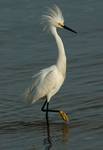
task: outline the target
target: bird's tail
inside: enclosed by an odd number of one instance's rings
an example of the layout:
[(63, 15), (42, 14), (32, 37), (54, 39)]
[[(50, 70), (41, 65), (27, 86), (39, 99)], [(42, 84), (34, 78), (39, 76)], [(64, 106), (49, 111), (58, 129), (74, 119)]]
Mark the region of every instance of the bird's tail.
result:
[(29, 88), (26, 89), (24, 93), (25, 100), (27, 104), (31, 104), (35, 102), (39, 99), (38, 94), (36, 94), (35, 89), (36, 88), (33, 89), (29, 87)]
[(33, 96), (32, 96), (30, 88), (29, 88), (25, 90), (24, 95), (26, 103), (31, 104), (32, 102)]
[(37, 73), (37, 74), (33, 76), (32, 85), (31, 83), (30, 87), (25, 90), (24, 95), (26, 102), (29, 104), (33, 103), (40, 99), (42, 96), (41, 97), (40, 92), (37, 87), (39, 86), (41, 77), (41, 72)]

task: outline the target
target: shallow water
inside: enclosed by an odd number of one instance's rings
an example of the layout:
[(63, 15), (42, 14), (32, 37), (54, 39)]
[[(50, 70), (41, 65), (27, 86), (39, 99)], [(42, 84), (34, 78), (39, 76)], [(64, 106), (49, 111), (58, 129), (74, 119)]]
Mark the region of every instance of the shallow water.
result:
[(49, 117), (50, 121), (48, 126), (46, 123), (45, 118), (45, 114), (40, 111), (43, 102), (41, 101), (29, 106), (22, 101), (24, 101), (23, 94), (26, 87), (28, 87), (31, 82), (31, 77), (41, 69), (47, 67), (55, 62), (57, 54), (57, 48), (54, 40), (50, 34), (42, 31), (42, 26), (40, 23), (40, 17), (45, 10), (45, 8), (54, 4), (54, 1), (44, 1), (46, 2), (27, 0), (8, 0), (1, 0), (0, 3), (0, 69), (1, 67), (0, 76), (0, 149), (5, 150), (37, 150), (41, 149), (62, 150), (62, 149), (66, 150), (70, 149), (75, 150), (102, 150), (103, 144), (103, 93), (103, 49), (103, 21), (102, 17), (103, 13), (103, 1), (90, 0), (84, 1), (81, 0), (77, 1), (66, 0), (56, 1), (56, 3), (62, 8), (65, 19), (65, 23), (69, 26), (78, 31), (78, 35), (75, 35), (69, 32), (63, 31), (59, 31), (64, 43), (68, 60), (67, 75), (64, 85), (60, 91), (53, 99), (50, 103), (50, 107), (62, 109), (70, 115), (70, 124), (65, 124), (57, 114), (50, 114)]

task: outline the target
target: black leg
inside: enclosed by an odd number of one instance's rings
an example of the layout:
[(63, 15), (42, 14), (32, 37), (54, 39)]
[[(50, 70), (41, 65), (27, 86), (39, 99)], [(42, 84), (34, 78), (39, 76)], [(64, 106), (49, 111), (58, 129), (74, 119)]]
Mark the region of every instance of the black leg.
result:
[[(48, 103), (47, 98), (43, 105), (41, 109), (43, 112), (46, 112), (46, 118), (48, 124), (48, 117), (49, 105), (49, 101)], [(46, 110), (45, 108), (46, 105)]]
[[(52, 112), (59, 113), (62, 118), (64, 121), (68, 121), (69, 119), (68, 115), (64, 112), (59, 110), (57, 110), (49, 109), (49, 102), (47, 101), (47, 97), (46, 100), (43, 105), (41, 109), (41, 111), (46, 112), (46, 119), (48, 124), (48, 112)], [(46, 105), (46, 109), (45, 107)]]
[(46, 113), (46, 119), (48, 123), (48, 114), (49, 106), (49, 102), (47, 102), (47, 106)]
[(48, 150), (52, 147), (51, 139), (50, 132), (50, 128), (49, 119), (47, 117), (47, 137), (49, 146), (48, 144)]
[(46, 111), (45, 106), (47, 103), (47, 98), (43, 105), (41, 109), (41, 111), (45, 112)]
[[(61, 112), (58, 110), (49, 109), (49, 101), (48, 103), (47, 98), (43, 105), (41, 109), (41, 111), (45, 112), (49, 111), (47, 112)], [(47, 106), (45, 110), (45, 108), (46, 104)]]

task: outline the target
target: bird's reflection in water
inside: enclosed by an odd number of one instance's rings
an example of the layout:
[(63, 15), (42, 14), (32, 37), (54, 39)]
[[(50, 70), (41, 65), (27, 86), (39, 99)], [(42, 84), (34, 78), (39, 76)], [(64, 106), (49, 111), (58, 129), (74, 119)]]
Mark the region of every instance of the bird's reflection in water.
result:
[(52, 142), (50, 132), (50, 126), (49, 119), (48, 117), (46, 121), (47, 133), (47, 137), (48, 138), (44, 139), (44, 143), (46, 146), (45, 150), (50, 150), (52, 146)]
[[(44, 132), (44, 127), (46, 130), (45, 129), (46, 133), (46, 137), (45, 138), (42, 134), (43, 139), (44, 140), (42, 140), (44, 144), (43, 145), (45, 150), (50, 150), (55, 144), (54, 145), (55, 141), (54, 143), (55, 139), (57, 144), (61, 142), (65, 143), (68, 142), (69, 136), (68, 138), (69, 134), (69, 131), (71, 127), (67, 124), (66, 123), (62, 123), (58, 122), (57, 124), (55, 121), (55, 123), (51, 121), (49, 123), (49, 117), (45, 123), (45, 121), (41, 121), (39, 120), (40, 121), (28, 122), (20, 121), (8, 122), (4, 122), (0, 123), (0, 133), (5, 134), (9, 134), (11, 135), (12, 133), (15, 134), (19, 131), (19, 132), (28, 133), (30, 132), (30, 136), (29, 133), (27, 137), (32, 138), (36, 137), (35, 136), (35, 128), (37, 131), (37, 129), (41, 131), (39, 136), (38, 137), (42, 135), (40, 134)], [(36, 148), (36, 145), (38, 144), (32, 144), (34, 145), (30, 145), (30, 150), (35, 150), (39, 148)], [(33, 137), (31, 137), (31, 132), (33, 133)], [(25, 139), (27, 138), (24, 135)], [(39, 140), (38, 142), (40, 143)]]
[(54, 137), (53, 132), (51, 136), (51, 130), (50, 130), (52, 126), (53, 125), (54, 125), (56, 129), (59, 129), (60, 128), (62, 135), (62, 137), (61, 138), (64, 143), (66, 143), (67, 142), (69, 137), (68, 138), (69, 134), (69, 125), (65, 123), (61, 124), (57, 123), (53, 124), (52, 123), (50, 125), (49, 119), (49, 117), (46, 121), (46, 126), (47, 130), (46, 128), (47, 132), (47, 136), (44, 140), (45, 150), (50, 150), (52, 148), (53, 144), (53, 137)]
[(62, 139), (65, 144), (67, 141), (68, 141), (70, 129), (68, 125), (64, 123), (62, 127)]

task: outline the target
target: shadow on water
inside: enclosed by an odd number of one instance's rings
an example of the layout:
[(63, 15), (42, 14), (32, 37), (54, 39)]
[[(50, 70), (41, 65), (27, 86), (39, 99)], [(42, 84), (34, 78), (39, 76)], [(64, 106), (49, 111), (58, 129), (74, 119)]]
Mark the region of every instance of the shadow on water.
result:
[(47, 123), (46, 121), (47, 127), (47, 137), (48, 138), (44, 139), (44, 144), (48, 145), (46, 147), (46, 149), (50, 150), (52, 146), (52, 143), (50, 129), (50, 123), (48, 117), (47, 119)]
[[(45, 150), (51, 150), (55, 143), (55, 139), (58, 140), (62, 139), (63, 143), (67, 143), (69, 139), (70, 135), (70, 130), (78, 128), (81, 128), (85, 130), (83, 131), (87, 131), (90, 132), (90, 131), (103, 128), (103, 124), (100, 122), (96, 122), (95, 120), (90, 122), (85, 120), (86, 121), (71, 120), (71, 122), (69, 124), (61, 122), (52, 122), (51, 120), (43, 121), (38, 120), (36, 121), (31, 121), (27, 122), (23, 121), (3, 122), (0, 123), (0, 134), (10, 134), (25, 133), (27, 134), (34, 131), (35, 129), (40, 135), (41, 130), (43, 134), (44, 133), (46, 134), (42, 136), (42, 140), (43, 144)], [(31, 146), (30, 150), (31, 149), (32, 150), (36, 149)], [(40, 136), (41, 138), (41, 135)]]
[[(47, 119), (47, 121), (46, 121), (46, 126), (47, 126), (47, 137), (44, 139), (45, 150), (50, 150), (52, 148), (53, 142), (52, 142), (52, 139), (53, 138), (51, 134), (51, 127), (53, 124), (50, 124), (50, 122), (49, 122), (49, 118)], [(65, 142), (68, 140), (68, 135), (69, 135), (69, 127), (68, 124), (64, 123), (63, 124), (60, 124), (60, 128), (61, 128), (62, 134), (63, 135), (63, 140)], [(55, 127), (58, 128), (59, 126), (58, 126), (55, 124), (56, 126)], [(51, 126), (50, 125), (51, 125)]]
[(51, 127), (58, 130), (62, 128), (64, 128), (64, 133), (66, 129), (67, 132), (67, 128), (69, 130), (72, 128), (76, 128), (80, 127), (83, 128), (83, 127), (88, 130), (91, 128), (94, 129), (103, 127), (103, 123), (102, 120), (98, 122), (98, 119), (96, 122), (95, 120), (89, 121), (83, 120), (85, 121), (72, 120), (69, 124), (67, 123), (68, 124), (61, 122), (63, 123), (59, 122), (46, 122), (42, 120), (39, 120), (35, 121), (28, 121), (30, 122), (22, 121), (14, 121), (8, 122), (10, 121), (0, 122), (0, 134), (7, 134), (11, 133), (15, 132), (14, 133), (18, 131), (18, 132), (21, 131), (19, 132), (23, 131), (24, 133), (25, 129), (27, 132), (27, 130), (31, 130), (36, 128), (37, 129), (44, 130), (45, 127), (47, 127), (47, 131), (51, 130), (50, 129), (50, 127)]
[[(35, 130), (39, 131), (40, 134), (41, 130), (43, 134), (45, 131), (45, 136), (41, 137), (43, 138), (42, 140), (44, 147), (45, 150), (50, 150), (52, 148), (54, 141), (54, 140), (58, 135), (57, 133), (59, 132), (61, 136), (63, 142), (67, 142), (68, 141), (69, 131), (69, 125), (64, 123), (54, 123), (50, 121), (49, 122), (49, 118), (46, 123), (46, 121), (33, 121), (29, 122), (19, 121), (7, 122), (9, 121), (3, 122), (1, 122), (0, 125), (0, 134), (9, 134), (7, 135), (11, 134), (24, 133), (29, 133), (34, 131)], [(35, 149), (33, 145), (33, 148), (32, 145), (30, 149), (33, 150)], [(55, 132), (55, 136), (54, 134)]]
[(48, 123), (44, 121), (36, 120), (38, 121), (28, 121), (30, 122), (22, 121), (16, 121), (8, 122), (10, 121), (1, 122), (0, 125), (0, 132), (1, 134), (5, 134), (14, 133), (18, 131), (19, 133), (19, 131), (22, 132), (31, 130), (36, 128), (37, 129), (44, 130), (44, 128), (47, 128), (47, 132), (48, 130), (49, 132), (50, 126), (55, 129), (58, 129), (59, 130), (62, 126), (67, 127), (65, 126), (69, 127), (69, 125), (64, 123), (51, 123), (53, 122), (49, 123), (48, 121)]

